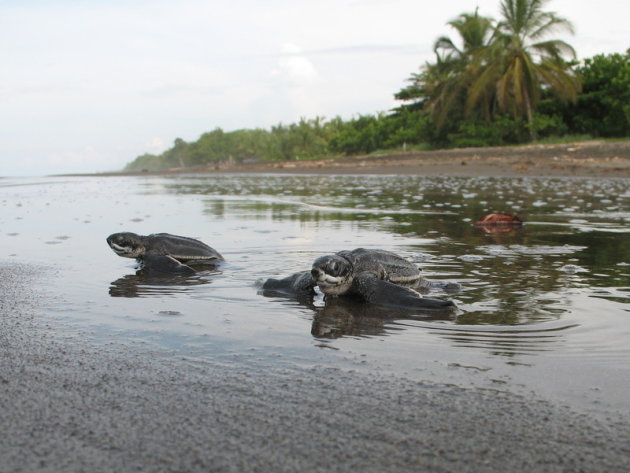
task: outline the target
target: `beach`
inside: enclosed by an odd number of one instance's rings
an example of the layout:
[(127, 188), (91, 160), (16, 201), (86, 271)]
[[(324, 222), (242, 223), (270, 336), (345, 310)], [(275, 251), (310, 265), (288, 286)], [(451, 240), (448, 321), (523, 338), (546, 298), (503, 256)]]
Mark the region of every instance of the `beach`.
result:
[[(122, 339), (97, 337), (86, 327), (46, 314), (47, 299), (53, 297), (41, 282), (56, 277), (56, 268), (0, 259), (0, 410), (0, 472), (100, 472), (123, 471), (162, 472), (415, 472), (420, 471), (443, 472), (626, 472), (630, 455), (630, 415), (627, 410), (614, 414), (594, 415), (568, 403), (544, 398), (540, 393), (514, 393), (507, 389), (492, 389), (434, 382), (429, 378), (411, 378), (394, 371), (353, 369), (339, 365), (305, 365), (286, 360), (274, 364), (265, 358), (250, 357), (227, 364), (224, 358), (197, 357), (128, 337)], [(217, 169), (178, 169), (167, 173), (195, 172), (409, 174), (487, 176), (630, 177), (630, 142), (592, 143), (585, 144), (436, 151), (330, 160), (224, 166)]]
[(627, 412), (598, 419), (533, 394), (526, 397), (498, 390), (469, 388), (408, 379), (381, 371), (369, 373), (326, 366), (272, 365), (256, 361), (228, 364), (190, 358), (129, 341), (95, 342), (89, 332), (43, 316), (39, 310), (47, 295), (37, 289), (42, 278), (56, 277), (52, 269), (3, 262), (0, 266), (0, 349), (0, 421), (3, 428), (0, 445), (3, 472), (105, 472), (118, 471), (173, 472), (311, 471), (315, 472), (516, 471), (558, 472), (577, 471), (599, 472), (628, 471), (630, 424)]
[[(605, 177), (630, 177), (630, 141), (588, 141), (564, 144), (448, 149), (425, 151), (411, 151), (386, 154), (377, 154), (309, 160), (296, 160), (281, 162), (261, 162), (239, 163), (228, 160), (217, 164), (168, 169), (157, 174), (198, 173), (282, 173), (305, 174), (394, 174), (463, 176), (480, 177), (484, 176)], [(153, 173), (130, 173), (136, 175)]]

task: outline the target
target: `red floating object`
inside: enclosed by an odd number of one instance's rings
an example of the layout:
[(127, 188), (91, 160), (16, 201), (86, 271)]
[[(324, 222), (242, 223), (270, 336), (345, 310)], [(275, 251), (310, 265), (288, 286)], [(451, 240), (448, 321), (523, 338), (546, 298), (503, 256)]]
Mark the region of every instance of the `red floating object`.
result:
[(508, 225), (515, 226), (522, 225), (522, 220), (515, 216), (503, 213), (491, 213), (478, 220), (475, 224), (477, 226)]

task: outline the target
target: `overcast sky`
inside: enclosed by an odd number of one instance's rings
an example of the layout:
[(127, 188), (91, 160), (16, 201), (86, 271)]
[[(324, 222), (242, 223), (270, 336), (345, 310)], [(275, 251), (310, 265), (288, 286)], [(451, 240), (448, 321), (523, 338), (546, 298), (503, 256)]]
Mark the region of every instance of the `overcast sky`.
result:
[[(396, 105), (392, 95), (405, 85), (405, 80), (432, 56), (431, 47), (438, 35), (456, 35), (444, 24), (463, 12), (472, 12), (477, 5), (481, 14), (498, 17), (499, 0), (446, 0), (442, 2), (409, 0), (0, 0), (0, 176), (39, 175), (55, 173), (117, 170), (140, 154), (163, 152), (178, 137), (191, 141), (217, 127), (228, 130), (269, 126), (317, 116), (343, 118), (389, 110)], [(626, 0), (551, 0), (546, 7), (575, 23), (576, 36), (555, 35), (571, 42), (581, 58), (601, 53), (624, 52), (630, 45), (630, 3)]]

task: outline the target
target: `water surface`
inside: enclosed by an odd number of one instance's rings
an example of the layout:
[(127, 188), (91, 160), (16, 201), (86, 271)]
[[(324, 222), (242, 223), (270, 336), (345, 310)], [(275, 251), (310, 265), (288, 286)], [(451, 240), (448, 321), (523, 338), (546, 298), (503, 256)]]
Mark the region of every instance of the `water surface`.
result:
[[(146, 344), (184, 356), (234, 364), (256, 360), (268, 363), (321, 364), (355, 369), (391, 372), (414, 379), (508, 390), (551, 397), (596, 412), (630, 411), (626, 397), (630, 382), (630, 180), (621, 179), (470, 178), (401, 176), (326, 176), (223, 175), (215, 176), (144, 177), (72, 177), (0, 179), (0, 260), (42, 264), (55, 269), (42, 284), (50, 299), (45, 315), (91, 331), (97, 339)], [(293, 300), (259, 295), (255, 281), (307, 269), (318, 255), (359, 247), (382, 248), (398, 253), (420, 265), (428, 279), (460, 282), (463, 290), (457, 294), (434, 292), (431, 297), (454, 299), (460, 309), (448, 318), (425, 313), (405, 313), (338, 300)], [(127, 230), (142, 234), (166, 232), (199, 238), (223, 253), (227, 263), (187, 277), (137, 275), (134, 261), (117, 257), (104, 242), (107, 234)], [(495, 210), (516, 213), (527, 222), (521, 230), (491, 234), (473, 226), (475, 219)]]

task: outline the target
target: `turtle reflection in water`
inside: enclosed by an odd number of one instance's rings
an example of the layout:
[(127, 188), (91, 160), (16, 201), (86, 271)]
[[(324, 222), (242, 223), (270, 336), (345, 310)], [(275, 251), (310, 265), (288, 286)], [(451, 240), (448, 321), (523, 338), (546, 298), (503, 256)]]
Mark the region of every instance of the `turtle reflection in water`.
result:
[(129, 232), (113, 233), (107, 239), (107, 243), (114, 252), (121, 257), (137, 259), (141, 269), (173, 274), (192, 274), (196, 271), (189, 265), (214, 265), (223, 261), (223, 257), (215, 250), (201, 241), (191, 238), (164, 233), (160, 233), (144, 236)]
[(341, 297), (327, 299), (324, 306), (317, 306), (313, 303), (305, 305), (313, 311), (311, 330), (313, 337), (320, 339), (334, 339), (349, 336), (357, 337), (368, 336), (379, 336), (400, 328), (399, 321), (404, 320), (429, 321), (434, 322), (438, 320), (445, 321), (454, 321), (457, 315), (455, 310), (419, 310), (418, 308), (390, 307), (385, 307), (373, 304), (367, 304), (353, 298)]
[[(455, 304), (451, 301), (424, 298), (416, 289), (426, 288), (432, 284), (423, 279), (417, 266), (390, 251), (360, 248), (349, 251), (341, 251), (337, 253), (320, 257), (315, 260), (310, 271), (297, 273), (282, 279), (268, 279), (263, 283), (261, 288), (264, 295), (282, 294), (287, 295), (312, 295), (316, 286), (327, 296), (348, 296), (357, 298), (369, 303), (392, 307), (428, 310), (455, 310)], [(444, 287), (447, 291), (458, 291), (459, 284), (451, 284)]]
[(128, 298), (143, 297), (169, 296), (175, 294), (183, 294), (192, 292), (196, 286), (200, 286), (212, 283), (213, 277), (221, 273), (218, 271), (209, 271), (197, 272), (193, 274), (186, 273), (176, 274), (141, 269), (134, 274), (128, 274), (110, 283), (109, 291), (109, 295), (113, 297), (124, 297)]

